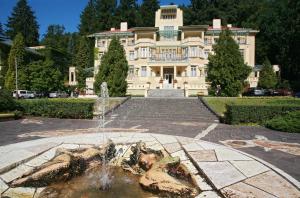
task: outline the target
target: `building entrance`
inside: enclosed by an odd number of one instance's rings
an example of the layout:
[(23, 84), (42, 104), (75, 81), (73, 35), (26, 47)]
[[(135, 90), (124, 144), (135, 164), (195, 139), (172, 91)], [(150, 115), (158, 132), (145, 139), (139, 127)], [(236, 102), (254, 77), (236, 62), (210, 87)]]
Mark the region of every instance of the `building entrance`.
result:
[(164, 68), (163, 71), (163, 78), (164, 76), (163, 87), (165, 89), (172, 89), (173, 87), (174, 73), (174, 69), (172, 68)]

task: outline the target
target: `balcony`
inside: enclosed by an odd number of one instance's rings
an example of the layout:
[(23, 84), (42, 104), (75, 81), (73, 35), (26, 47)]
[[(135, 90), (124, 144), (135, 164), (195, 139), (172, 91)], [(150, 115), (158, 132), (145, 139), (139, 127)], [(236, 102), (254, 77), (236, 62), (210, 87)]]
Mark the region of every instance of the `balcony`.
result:
[(150, 62), (184, 62), (188, 61), (188, 57), (182, 55), (166, 54), (155, 54), (157, 55), (152, 55), (149, 59)]

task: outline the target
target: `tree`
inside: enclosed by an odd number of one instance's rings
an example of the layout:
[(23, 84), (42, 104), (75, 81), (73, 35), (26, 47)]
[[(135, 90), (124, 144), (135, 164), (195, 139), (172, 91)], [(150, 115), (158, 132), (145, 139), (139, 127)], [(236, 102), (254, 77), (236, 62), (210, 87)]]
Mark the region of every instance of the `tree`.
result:
[(155, 13), (159, 8), (159, 2), (156, 0), (144, 0), (139, 9), (139, 13), (141, 20), (141, 24), (138, 24), (138, 26), (147, 27), (151, 27), (155, 26)]
[(277, 83), (277, 77), (269, 60), (266, 58), (262, 66), (262, 68), (260, 72), (258, 86), (259, 87), (267, 89), (271, 89), (275, 88), (275, 87)]
[(23, 68), (26, 67), (25, 60), (25, 46), (24, 39), (21, 33), (19, 33), (15, 38), (9, 54), (8, 63), (8, 68), (5, 79), (5, 88), (11, 91), (15, 89), (15, 75), (16, 77), (15, 65), (17, 62), (18, 70), (18, 76), (19, 80), (18, 82), (19, 88), (25, 88), (24, 85), (24, 80), (25, 82), (27, 81), (26, 77), (24, 73), (25, 72)]
[(62, 25), (56, 25), (53, 24), (48, 26), (46, 34), (45, 33), (43, 40), (40, 42), (44, 45), (49, 48), (53, 48), (63, 52), (67, 52), (68, 40), (68, 38), (65, 33), (65, 27)]
[(117, 10), (117, 16), (118, 16), (120, 21), (118, 22), (126, 22), (128, 23), (128, 27), (134, 27), (136, 26), (137, 14), (137, 7), (136, 0), (120, 0), (120, 4)]
[(62, 75), (59, 70), (55, 65), (53, 61), (46, 58), (45, 62), (41, 60), (32, 62), (29, 64), (30, 72), (31, 90), (42, 92), (44, 93), (48, 93), (52, 91), (56, 91), (62, 89), (63, 85), (63, 79)]
[(95, 0), (89, 0), (88, 4), (87, 5), (82, 12), (80, 16), (80, 24), (78, 28), (79, 30), (80, 35), (86, 35), (94, 33), (99, 29), (99, 24), (98, 26), (99, 21), (97, 19), (96, 2)]
[(96, 0), (97, 22), (98, 20), (99, 26), (98, 32), (99, 31), (104, 30), (108, 30), (112, 27), (115, 27), (119, 22), (116, 15), (117, 5), (117, 1), (115, 0)]
[(213, 47), (215, 54), (209, 56), (208, 73), (208, 79), (211, 83), (211, 89), (216, 90), (218, 86), (221, 88), (221, 96), (238, 96), (241, 92), (243, 88), (244, 83), (251, 71), (251, 68), (245, 64), (243, 59), (239, 51), (239, 47), (232, 37), (232, 34), (228, 29), (221, 31), (218, 42)]
[(128, 71), (128, 63), (126, 59), (125, 52), (123, 47), (120, 43), (118, 39), (119, 38), (114, 37), (111, 41), (108, 50), (103, 56), (101, 60), (101, 64), (99, 70), (99, 71), (95, 78), (94, 88), (96, 92), (99, 92), (102, 82), (107, 82), (109, 91), (109, 95), (114, 97), (117, 96), (126, 96), (127, 84), (126, 80)]
[(76, 62), (75, 67), (76, 65), (76, 70), (77, 76), (78, 86), (80, 89), (84, 89), (85, 87), (85, 81), (88, 76), (87, 70), (92, 67), (90, 59), (90, 54), (91, 54), (89, 45), (88, 40), (84, 37), (83, 36), (80, 40), (77, 54), (76, 55)]
[(27, 2), (27, 0), (19, 0), (15, 7), (14, 6), (13, 11), (11, 15), (8, 19), (7, 27), (7, 31), (6, 33), (12, 40), (18, 33), (22, 33), (24, 37), (26, 46), (31, 46), (38, 45), (39, 37), (38, 29), (39, 27), (34, 14)]
[(4, 34), (4, 32), (1, 21), (0, 24), (0, 36), (3, 36)]

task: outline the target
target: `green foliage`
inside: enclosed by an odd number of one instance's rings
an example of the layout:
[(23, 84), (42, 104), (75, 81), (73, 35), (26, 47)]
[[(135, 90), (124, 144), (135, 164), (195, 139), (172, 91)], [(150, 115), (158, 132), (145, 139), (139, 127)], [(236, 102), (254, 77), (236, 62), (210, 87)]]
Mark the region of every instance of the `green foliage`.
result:
[(284, 114), (291, 111), (300, 110), (300, 105), (299, 103), (297, 104), (266, 104), (262, 105), (258, 104), (250, 105), (244, 104), (246, 105), (240, 104), (227, 104), (226, 107), (227, 110), (225, 114), (225, 118), (226, 122), (230, 124), (249, 123), (261, 123), (266, 120), (271, 119), (276, 116)]
[(65, 27), (62, 25), (49, 25), (42, 41), (41, 40), (41, 44), (46, 46), (48, 48), (53, 48), (60, 51), (65, 52), (67, 51), (68, 42), (68, 38), (65, 34)]
[(127, 84), (126, 79), (128, 71), (128, 63), (126, 59), (125, 52), (123, 47), (120, 43), (118, 38), (114, 37), (111, 41), (110, 45), (107, 52), (102, 56), (101, 63), (98, 74), (96, 75), (95, 80), (94, 87), (96, 92), (99, 92), (100, 87), (102, 82), (107, 82), (109, 91), (109, 95), (114, 97), (117, 96), (125, 96), (126, 94)]
[(128, 27), (135, 27), (136, 25), (136, 20), (141, 18), (137, 17), (137, 7), (136, 0), (120, 0), (120, 4), (117, 10), (117, 15), (120, 22), (127, 21), (128, 25)]
[(17, 101), (25, 115), (39, 116), (50, 117), (61, 118), (84, 119), (91, 119), (93, 116), (93, 108), (95, 101), (96, 100), (82, 99), (32, 99), (28, 100), (19, 100)]
[(85, 83), (86, 77), (88, 77), (87, 69), (91, 67), (92, 67), (90, 59), (90, 56), (91, 52), (90, 47), (88, 41), (85, 37), (82, 37), (79, 44), (78, 51), (76, 55), (76, 65), (75, 63), (76, 69), (77, 75), (76, 75), (78, 83), (78, 87), (81, 89), (84, 89), (85, 87)]
[(295, 112), (290, 112), (284, 115), (277, 116), (272, 119), (265, 122), (265, 126), (268, 128), (280, 131), (295, 133), (300, 133), (300, 111), (293, 111)]
[(19, 0), (13, 10), (10, 17), (9, 16), (7, 25), (7, 30), (6, 34), (12, 38), (13, 40), (17, 34), (20, 33), (24, 36), (25, 44), (27, 46), (33, 46), (38, 45), (39, 38), (39, 34), (38, 29), (39, 27), (35, 16), (34, 13), (29, 5), (28, 6), (27, 0)]
[(239, 51), (239, 47), (237, 43), (233, 40), (231, 32), (229, 30), (225, 30), (220, 33), (219, 41), (213, 47), (215, 54), (209, 56), (208, 73), (208, 79), (211, 83), (211, 87), (213, 90), (218, 88), (216, 87), (220, 84), (221, 92), (221, 96), (238, 96), (242, 91), (244, 82), (250, 73), (251, 72), (251, 68), (245, 64), (243, 59)]
[(95, 0), (89, 0), (88, 4), (87, 5), (84, 9), (80, 16), (80, 20), (79, 31), (81, 35), (86, 35), (94, 33), (98, 30), (98, 26), (100, 26), (96, 23), (100, 23), (95, 19), (97, 19), (96, 2)]
[(15, 110), (17, 106), (15, 101), (12, 96), (12, 93), (6, 90), (0, 89), (0, 112), (4, 112), (11, 111)]
[(277, 83), (277, 77), (269, 60), (267, 59), (266, 59), (263, 64), (260, 73), (258, 85), (259, 87), (267, 89), (271, 89), (275, 88), (275, 87)]
[(3, 27), (1, 21), (0, 24), (0, 36), (3, 36), (4, 34), (4, 32)]
[(139, 9), (139, 12), (140, 16), (139, 16), (141, 20), (140, 21), (139, 20), (137, 25), (143, 27), (151, 27), (155, 26), (155, 13), (159, 8), (159, 2), (156, 0), (144, 0), (141, 5)]
[(48, 93), (52, 91), (54, 91), (61, 90), (63, 86), (63, 80), (61, 72), (58, 69), (55, 65), (53, 61), (47, 59), (44, 61), (39, 61), (31, 62), (29, 66), (30, 70), (30, 72), (31, 90)]
[(19, 89), (23, 89), (27, 87), (28, 85), (27, 67), (25, 63), (25, 45), (23, 36), (19, 33), (15, 38), (9, 54), (8, 63), (8, 68), (5, 79), (5, 88), (11, 91), (15, 90), (15, 76), (16, 76), (15, 65), (17, 62), (18, 68), (18, 76), (19, 80), (18, 81)]

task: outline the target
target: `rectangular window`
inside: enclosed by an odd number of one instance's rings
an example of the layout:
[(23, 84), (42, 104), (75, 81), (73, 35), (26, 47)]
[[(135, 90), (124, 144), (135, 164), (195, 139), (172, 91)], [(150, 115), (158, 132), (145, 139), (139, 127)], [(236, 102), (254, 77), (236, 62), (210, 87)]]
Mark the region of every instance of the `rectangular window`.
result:
[(219, 39), (218, 38), (214, 38), (214, 42), (216, 45)]
[(128, 75), (131, 77), (135, 76), (134, 75), (134, 66), (132, 65), (129, 66)]
[(141, 69), (141, 76), (143, 77), (147, 77), (147, 66), (142, 66)]
[(99, 60), (101, 60), (101, 59), (104, 54), (104, 52), (99, 52)]
[(164, 30), (174, 30), (174, 26), (164, 26)]
[(190, 48), (190, 57), (197, 57), (198, 51), (198, 47), (194, 46), (193, 46), (191, 47)]
[(191, 66), (191, 77), (196, 77), (197, 73), (196, 75), (196, 66)]
[(244, 61), (244, 49), (241, 49), (239, 50), (241, 55)]
[(134, 52), (135, 51), (130, 51), (129, 54), (129, 60), (134, 60), (135, 59)]
[(148, 52), (148, 48), (144, 47), (142, 47), (141, 50), (141, 58), (147, 58)]
[(205, 49), (204, 51), (204, 55), (205, 59), (207, 59), (209, 55), (210, 51), (209, 49)]

